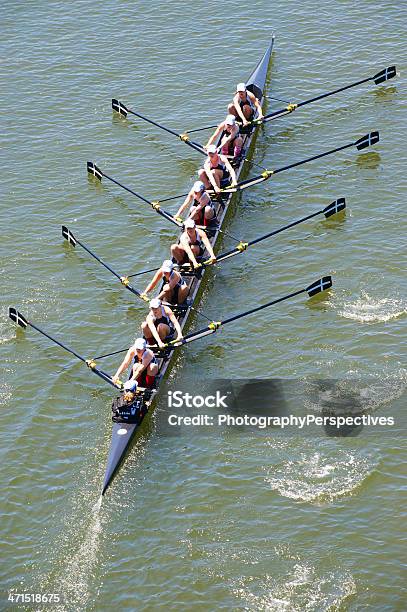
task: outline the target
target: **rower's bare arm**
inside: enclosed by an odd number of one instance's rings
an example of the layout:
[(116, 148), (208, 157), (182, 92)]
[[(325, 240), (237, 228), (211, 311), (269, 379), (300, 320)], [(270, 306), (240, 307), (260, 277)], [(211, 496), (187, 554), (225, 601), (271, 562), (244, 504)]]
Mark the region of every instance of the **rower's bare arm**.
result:
[(216, 257), (213, 250), (209, 240), (205, 232), (201, 230), (199, 230), (201, 238), (210, 256), (211, 260), (215, 261)]
[(178, 340), (183, 338), (182, 330), (179, 323), (172, 310), (169, 309), (169, 311), (167, 311), (167, 313), (174, 327), (177, 334), (177, 338), (176, 339)]
[(142, 363), (138, 363), (133, 369), (133, 373), (131, 379), (132, 380), (136, 380), (142, 373), (145, 370), (146, 366)]
[(155, 326), (151, 316), (149, 314), (147, 318), (147, 323), (149, 327), (150, 331), (156, 342), (158, 346), (162, 346), (163, 344), (157, 330), (156, 326)]
[(239, 134), (239, 130), (237, 126), (235, 125), (234, 129), (232, 131), (226, 139), (224, 140), (223, 145), (225, 145), (233, 141)]
[(222, 159), (222, 160), (225, 164), (226, 167), (229, 173), (232, 180), (232, 184), (236, 184), (237, 183), (237, 179), (235, 171), (231, 164), (226, 156), (225, 155)]
[(176, 286), (180, 279), (180, 275), (178, 278), (178, 274), (176, 274), (174, 273), (172, 277), (169, 279), (168, 284), (171, 290), (173, 290), (175, 286)]
[(146, 294), (148, 294), (151, 290), (155, 288), (157, 284), (162, 277), (162, 274), (161, 267), (155, 274), (152, 280), (146, 288), (143, 293)]
[(264, 116), (263, 113), (261, 105), (259, 101), (257, 101), (257, 105), (256, 106), (258, 110), (258, 115), (257, 119), (263, 119)]
[(217, 185), (212, 172), (209, 162), (205, 162), (204, 167), (207, 176), (209, 181), (214, 189), (215, 193), (219, 193), (219, 188)]
[(205, 147), (206, 148), (210, 145), (215, 143), (216, 140), (221, 132), (223, 128), (223, 123), (217, 127), (215, 131), (211, 137), (208, 141)]
[(133, 351), (132, 346), (127, 352), (125, 357), (122, 362), (115, 374), (112, 378), (113, 382), (117, 383), (123, 371), (129, 367), (134, 355), (133, 356)]
[(240, 106), (240, 98), (238, 94), (237, 93), (233, 99), (233, 104), (236, 111), (243, 123), (245, 124), (247, 121), (246, 117), (244, 115), (242, 110)]
[(190, 203), (191, 202), (193, 197), (192, 192), (192, 190), (191, 190), (186, 197), (183, 203), (175, 215), (176, 218), (181, 216), (184, 211)]
[(198, 263), (192, 250), (187, 240), (188, 239), (181, 238), (181, 244), (184, 248), (190, 260), (193, 264), (194, 267), (198, 267)]
[(260, 119), (263, 118), (263, 113), (262, 108), (260, 102), (254, 94), (253, 93), (251, 98), (254, 104), (257, 109), (258, 113), (258, 117), (256, 118)]
[(224, 137), (224, 138), (220, 144), (220, 147), (226, 146), (228, 144), (235, 138), (236, 134), (234, 133), (230, 134), (228, 135), (230, 136)]

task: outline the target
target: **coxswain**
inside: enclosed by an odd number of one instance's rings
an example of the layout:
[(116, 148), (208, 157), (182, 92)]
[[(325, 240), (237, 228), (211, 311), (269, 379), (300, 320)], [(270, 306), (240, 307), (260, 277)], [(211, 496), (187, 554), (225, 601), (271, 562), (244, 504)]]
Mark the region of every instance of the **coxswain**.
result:
[(195, 221), (191, 219), (187, 219), (184, 225), (185, 231), (182, 233), (178, 244), (173, 244), (171, 247), (171, 255), (180, 266), (190, 261), (195, 269), (201, 267), (196, 258), (202, 257), (206, 248), (209, 254), (211, 262), (216, 262), (216, 257), (205, 231), (202, 230), (196, 227)]
[(146, 295), (156, 287), (160, 280), (163, 280), (163, 285), (157, 299), (179, 305), (184, 303), (188, 295), (189, 289), (187, 284), (181, 275), (179, 271), (175, 270), (173, 262), (170, 260), (165, 260), (160, 268), (156, 272), (153, 278), (144, 291), (142, 295)]
[(207, 148), (208, 155), (203, 168), (198, 171), (199, 178), (204, 184), (206, 189), (212, 189), (217, 193), (221, 192), (221, 187), (225, 187), (231, 182), (232, 186), (237, 183), (236, 175), (235, 172), (226, 156), (219, 154), (215, 145), (211, 144)]
[(235, 95), (232, 102), (228, 107), (228, 112), (236, 117), (237, 120), (242, 122), (244, 126), (254, 119), (263, 119), (263, 114), (260, 102), (253, 93), (247, 90), (245, 83), (239, 83), (237, 86)]
[(146, 339), (148, 344), (152, 344), (156, 343), (160, 348), (164, 347), (166, 342), (173, 341), (176, 332), (176, 341), (182, 340), (183, 337), (181, 328), (178, 321), (170, 307), (163, 305), (161, 299), (155, 298), (150, 301), (150, 311), (142, 325), (143, 334)]
[(175, 216), (180, 217), (186, 208), (191, 205), (187, 218), (193, 219), (197, 225), (207, 227), (217, 222), (215, 206), (210, 197), (205, 189), (205, 184), (201, 181), (196, 181)]
[(243, 144), (243, 140), (240, 134), (239, 127), (236, 121), (236, 117), (232, 114), (228, 114), (225, 120), (219, 124), (214, 133), (209, 140), (206, 146), (206, 148), (210, 145), (219, 143), (218, 148), (223, 155), (232, 156), (236, 160), (238, 160), (241, 154)]
[(142, 387), (150, 388), (154, 387), (155, 378), (158, 372), (158, 365), (153, 351), (148, 348), (144, 338), (137, 338), (132, 346), (128, 350), (124, 359), (112, 379), (115, 384), (119, 382), (121, 374), (132, 365), (132, 368), (129, 379), (124, 385), (124, 389), (128, 391), (136, 389), (138, 385)]

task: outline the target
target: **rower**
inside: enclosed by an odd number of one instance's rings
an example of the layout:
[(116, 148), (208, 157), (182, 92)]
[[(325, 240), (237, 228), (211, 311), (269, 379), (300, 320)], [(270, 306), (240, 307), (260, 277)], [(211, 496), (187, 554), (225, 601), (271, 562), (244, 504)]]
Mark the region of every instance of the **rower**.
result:
[(193, 203), (189, 212), (188, 217), (194, 220), (196, 224), (206, 227), (214, 224), (217, 220), (215, 206), (210, 197), (205, 189), (205, 184), (201, 181), (196, 181), (175, 216), (176, 217), (180, 217), (189, 204)]
[(239, 83), (237, 86), (235, 95), (232, 102), (228, 107), (228, 112), (236, 117), (238, 121), (242, 122), (245, 127), (256, 115), (256, 119), (263, 119), (263, 114), (260, 102), (253, 93), (249, 91), (244, 83)]
[(157, 299), (179, 305), (184, 303), (188, 295), (189, 289), (187, 284), (181, 275), (179, 271), (175, 270), (173, 262), (170, 260), (165, 260), (160, 268), (155, 274), (152, 280), (143, 292), (143, 296), (148, 294), (155, 287), (162, 278), (163, 284)]
[(192, 219), (187, 219), (184, 225), (185, 231), (182, 233), (178, 244), (173, 244), (171, 247), (171, 255), (180, 266), (190, 261), (195, 269), (199, 268), (201, 264), (198, 263), (197, 258), (202, 257), (206, 248), (209, 254), (211, 262), (215, 262), (216, 258), (206, 233), (202, 230), (196, 227), (195, 221)]
[(127, 370), (132, 364), (132, 368), (129, 379), (124, 386), (125, 390), (132, 390), (136, 389), (138, 385), (142, 387), (153, 388), (156, 376), (158, 372), (158, 364), (153, 351), (147, 348), (146, 340), (143, 338), (137, 338), (132, 346), (128, 350), (124, 359), (116, 373), (112, 378), (113, 382), (117, 384), (123, 371)]
[(210, 145), (220, 142), (218, 147), (223, 155), (231, 156), (236, 160), (238, 160), (241, 154), (243, 144), (243, 140), (239, 132), (239, 127), (236, 121), (236, 117), (232, 114), (228, 114), (225, 120), (219, 124), (214, 133), (209, 140), (206, 146), (206, 148)]
[(217, 147), (211, 143), (207, 148), (208, 157), (207, 158), (202, 169), (198, 171), (199, 178), (204, 184), (206, 189), (210, 189), (212, 187), (215, 193), (220, 193), (221, 187), (225, 187), (231, 181), (232, 185), (237, 183), (236, 175), (235, 172), (226, 156), (218, 154)]
[(155, 298), (150, 301), (150, 311), (142, 325), (143, 334), (146, 339), (148, 344), (153, 344), (154, 340), (160, 348), (165, 347), (165, 344), (174, 339), (175, 331), (177, 335), (176, 341), (182, 340), (183, 337), (181, 328), (177, 319), (171, 308), (163, 305), (161, 299)]

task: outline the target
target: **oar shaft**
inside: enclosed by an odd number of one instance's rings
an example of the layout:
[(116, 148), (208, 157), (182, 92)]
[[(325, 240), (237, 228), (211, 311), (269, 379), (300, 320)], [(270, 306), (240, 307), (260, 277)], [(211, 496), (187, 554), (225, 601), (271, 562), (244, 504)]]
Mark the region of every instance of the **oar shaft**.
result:
[(350, 143), (317, 155), (308, 158), (279, 168), (273, 171), (273, 175), (299, 166), (315, 160), (349, 148), (353, 147), (355, 143)]
[[(83, 363), (88, 364), (87, 360), (81, 355), (58, 340), (43, 330), (33, 323), (28, 321), (28, 325), (50, 340), (64, 350), (74, 356)], [(101, 370), (95, 367), (89, 367), (90, 370), (106, 382), (112, 386), (116, 388), (117, 387), (108, 374)]]
[(325, 93), (319, 95), (299, 103), (295, 104), (293, 108), (286, 108), (275, 111), (267, 114), (263, 119), (263, 123), (273, 120), (285, 115), (290, 114), (294, 110), (301, 107), (312, 103), (330, 96), (337, 94), (341, 92), (365, 83), (370, 81), (374, 79), (374, 77), (369, 77), (345, 86), (339, 88), (335, 90)]
[(186, 335), (180, 344), (184, 344), (216, 332), (218, 328), (232, 322), (276, 304), (306, 292), (306, 289), (302, 289), (297, 291), (254, 308), (225, 319), (217, 324), (213, 324), (209, 326)]
[(354, 145), (354, 142), (317, 155), (287, 165), (268, 172), (266, 172), (262, 175), (256, 176), (250, 179), (247, 179), (239, 183), (234, 187), (229, 188), (225, 187), (225, 192), (241, 191), (251, 186), (261, 183), (270, 178), (276, 174), (280, 173), (287, 170), (307, 163), (323, 157), (348, 148)]
[(344, 86), (330, 92), (325, 93), (314, 97), (302, 102), (298, 103), (297, 108), (301, 107), (303, 106), (336, 94), (349, 89), (373, 80), (373, 77), (369, 77), (356, 82), (349, 85)]
[(76, 238), (75, 238), (77, 243), (96, 260), (104, 267), (113, 274), (116, 278), (121, 279), (121, 276), (116, 272), (107, 264), (92, 251), (84, 244)]
[(200, 144), (183, 137), (178, 133), (176, 131), (162, 125), (128, 108), (127, 107), (127, 112), (128, 112), (153, 125), (179, 138), (189, 146), (202, 154), (206, 155), (206, 151), (204, 149)]
[(127, 353), (128, 349), (128, 346), (127, 348), (118, 350), (110, 353), (101, 355), (94, 357), (95, 361), (98, 360), (108, 357), (117, 355), (118, 354)]
[(90, 249), (83, 243), (75, 237), (76, 244), (80, 245), (84, 250), (88, 253), (106, 269), (113, 275), (131, 292), (138, 297), (141, 297), (142, 293), (130, 285), (128, 281), (128, 277), (121, 276)]
[(249, 242), (247, 246), (251, 246), (260, 242), (268, 238), (278, 234), (286, 230), (302, 223), (306, 221), (319, 215), (323, 214), (324, 210), (320, 210), (316, 212), (308, 215), (302, 218), (273, 231), (266, 234)]
[(173, 135), (179, 137), (179, 135), (176, 131), (166, 127), (158, 123), (153, 120), (146, 117), (128, 108), (127, 107), (127, 111), (137, 117), (167, 132), (168, 133)]
[(29, 321), (28, 320), (28, 325), (53, 342), (62, 348), (76, 357), (81, 361), (86, 364), (86, 359), (82, 356), (46, 332), (33, 323)]
[(104, 173), (103, 172), (103, 176), (112, 182), (119, 186), (125, 190), (138, 198), (151, 206), (151, 202), (140, 194), (129, 188), (115, 179), (111, 177)]
[(243, 248), (239, 248), (239, 246), (224, 252), (218, 255), (215, 263), (217, 264), (231, 257), (239, 254), (245, 251), (249, 247), (259, 243), (269, 238), (306, 221), (324, 213), (324, 210), (321, 210), (314, 213), (312, 213), (302, 218), (284, 226), (280, 228), (267, 233), (246, 243)]
[(297, 291), (278, 299), (271, 301), (267, 303), (244, 312), (233, 316), (226, 319), (222, 321), (222, 325), (232, 322), (249, 315), (281, 302), (306, 292), (306, 289), (302, 289)]
[(176, 221), (172, 215), (163, 209), (158, 208), (154, 206), (153, 202), (145, 198), (145, 197), (126, 186), (115, 179), (102, 172), (102, 175), (107, 179), (119, 186), (131, 194), (135, 196), (145, 203), (150, 205), (156, 212), (172, 223), (180, 227), (181, 224)]
[[(309, 220), (323, 214), (327, 218), (342, 211), (346, 208), (345, 198), (340, 198), (324, 208), (318, 211), (309, 214), (280, 228), (273, 230), (250, 241), (246, 242), (242, 241), (234, 248), (217, 255), (216, 264), (220, 263), (223, 261), (246, 251), (248, 247), (252, 246)], [(210, 265), (209, 261), (204, 264), (206, 265)]]

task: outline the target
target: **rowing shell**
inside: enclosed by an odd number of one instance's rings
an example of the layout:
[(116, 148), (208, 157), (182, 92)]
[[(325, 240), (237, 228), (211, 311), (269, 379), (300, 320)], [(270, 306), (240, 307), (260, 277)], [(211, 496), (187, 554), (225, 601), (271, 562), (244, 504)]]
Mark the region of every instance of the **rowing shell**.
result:
[[(111, 442), (102, 490), (102, 495), (104, 495), (125, 457), (128, 448), (145, 415), (153, 408), (159, 386), (168, 373), (171, 366), (174, 361), (174, 350), (159, 360), (159, 372), (156, 379), (156, 389), (141, 397), (141, 416), (138, 423), (113, 423), (113, 428)], [(270, 44), (263, 56), (246, 82), (247, 88), (262, 102), (270, 60), (274, 42), (274, 35)], [(193, 273), (186, 279), (189, 286), (189, 303), (192, 307), (197, 301), (202, 290), (206, 272), (204, 268), (198, 273)], [(256, 135), (256, 130), (244, 136), (242, 161), (235, 170), (238, 181), (244, 165), (245, 159)], [(217, 215), (219, 222), (218, 227), (221, 227), (226, 217), (233, 195), (232, 193), (222, 204), (218, 204)], [(184, 330), (188, 324), (192, 309), (188, 308), (181, 313), (179, 318), (180, 326)], [(214, 248), (220, 234), (218, 228), (210, 239), (211, 244)]]

